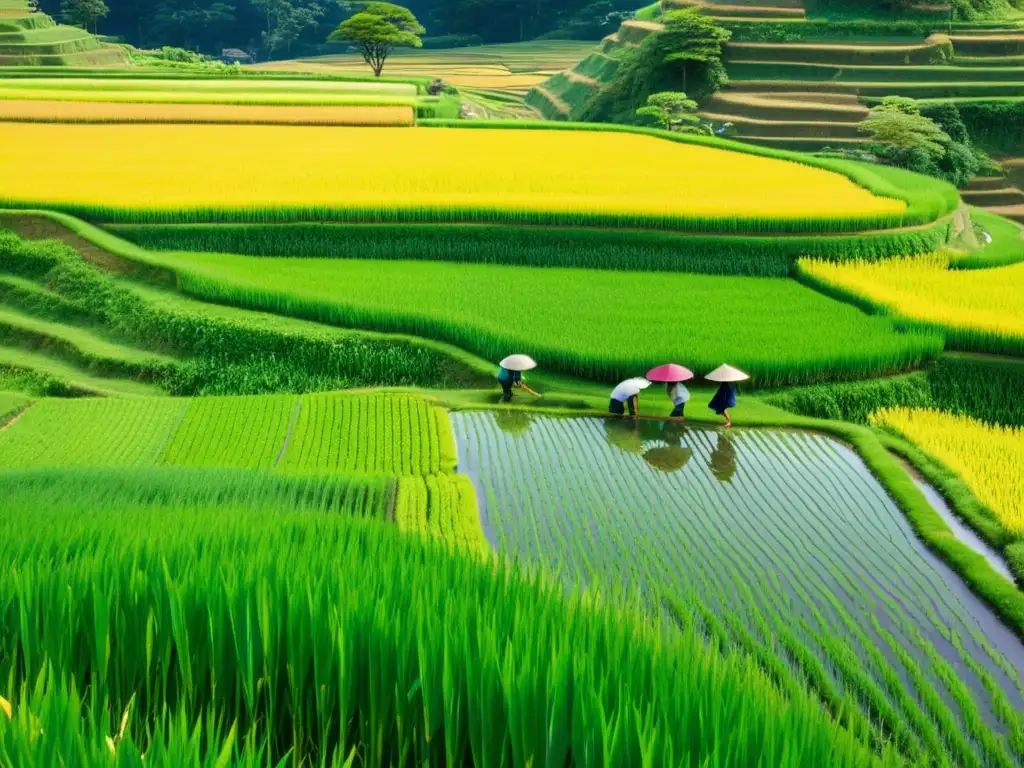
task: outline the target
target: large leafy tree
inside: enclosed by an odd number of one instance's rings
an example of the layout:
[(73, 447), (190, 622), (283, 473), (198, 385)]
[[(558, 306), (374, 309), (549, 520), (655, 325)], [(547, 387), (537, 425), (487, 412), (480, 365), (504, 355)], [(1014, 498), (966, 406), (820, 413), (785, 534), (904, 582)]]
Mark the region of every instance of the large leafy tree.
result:
[(426, 31), (408, 8), (385, 2), (369, 2), (358, 12), (342, 23), (328, 37), (329, 41), (353, 43), (359, 50), (367, 64), (371, 67), (377, 77), (381, 75), (386, 59), (396, 47), (422, 47), (421, 35)]
[(104, 0), (61, 0), (61, 12), (63, 19), (72, 24), (80, 26), (89, 31), (96, 32), (99, 19), (106, 17), (109, 13), (109, 9)]
[(874, 109), (857, 127), (860, 132), (868, 134), (872, 141), (895, 153), (922, 153), (934, 162), (941, 159), (952, 142), (951, 137), (933, 121), (921, 115), (918, 106), (911, 100), (897, 98), (884, 100), (882, 105)]
[[(724, 80), (724, 69), (721, 64), (723, 46), (732, 35), (729, 31), (718, 26), (714, 19), (704, 15), (696, 8), (667, 12), (662, 19), (665, 29), (660, 36), (660, 43), (667, 52), (664, 58), (665, 64), (678, 63), (681, 69), (683, 90), (688, 92), (687, 81), (689, 77), (699, 76), (704, 80)], [(709, 90), (714, 90), (722, 84), (716, 81)]]

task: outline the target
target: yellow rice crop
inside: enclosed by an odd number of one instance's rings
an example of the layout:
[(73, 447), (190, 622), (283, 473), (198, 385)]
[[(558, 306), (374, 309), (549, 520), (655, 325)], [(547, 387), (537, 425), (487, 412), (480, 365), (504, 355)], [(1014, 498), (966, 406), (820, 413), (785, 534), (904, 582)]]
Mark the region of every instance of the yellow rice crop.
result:
[(940, 253), (917, 257), (873, 262), (847, 262), (839, 263), (801, 261), (800, 268), (827, 284), (861, 296), (899, 316), (958, 330), (991, 334), (1004, 338), (1024, 340), (1024, 263), (990, 269), (968, 270), (948, 270), (948, 259)]
[(992, 510), (1009, 531), (1019, 534), (1024, 533), (1024, 429), (989, 425), (971, 418), (925, 409), (894, 408), (881, 410), (870, 416), (872, 424), (893, 429), (945, 464), (963, 478), (980, 501)]
[(844, 176), (791, 162), (628, 133), (543, 130), (423, 128), (398, 132), (384, 129), (252, 126), (71, 125), (7, 123), (0, 126), (0, 200), (135, 210), (143, 197), (148, 210), (214, 209), (246, 210), (258, 207), (330, 207), (336, 209), (382, 207), (410, 212), (430, 208), (683, 217), (754, 218), (851, 218), (902, 213), (903, 201), (876, 197)]
[(349, 126), (411, 126), (414, 121), (413, 108), (408, 106), (263, 106), (212, 104), (104, 103), (65, 101), (52, 102), (0, 100), (0, 121), (25, 121), (55, 123), (196, 123), (223, 124)]
[(200, 91), (195, 93), (182, 91), (90, 90), (32, 90), (0, 88), (0, 100), (60, 102), (64, 101), (85, 102), (195, 104), (221, 104), (315, 106), (413, 106), (415, 98), (359, 92), (350, 94), (314, 91), (310, 92), (251, 92), (247, 91), (233, 92)]

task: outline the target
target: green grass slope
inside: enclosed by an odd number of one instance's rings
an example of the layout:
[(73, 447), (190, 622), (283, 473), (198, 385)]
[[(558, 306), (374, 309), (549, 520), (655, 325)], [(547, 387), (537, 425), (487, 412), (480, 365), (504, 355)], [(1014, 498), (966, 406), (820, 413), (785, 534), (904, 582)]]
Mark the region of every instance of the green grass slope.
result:
[(6, 67), (47, 66), (77, 66), (82, 67), (123, 66), (128, 63), (127, 57), (119, 46), (103, 43), (93, 35), (80, 28), (56, 24), (51, 17), (33, 10), (23, 0), (7, 0), (0, 8), (0, 73)]

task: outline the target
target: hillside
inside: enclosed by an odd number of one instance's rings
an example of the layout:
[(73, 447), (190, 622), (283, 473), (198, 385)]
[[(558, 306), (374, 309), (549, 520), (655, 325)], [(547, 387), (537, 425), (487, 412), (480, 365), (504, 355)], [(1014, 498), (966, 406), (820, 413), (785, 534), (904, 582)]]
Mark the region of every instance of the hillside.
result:
[(29, 6), (27, 0), (0, 0), (0, 68), (7, 66), (71, 66), (80, 67), (103, 66), (118, 66), (126, 63), (126, 58), (120, 47), (104, 43), (95, 36), (80, 28), (58, 24), (48, 15), (34, 11)]

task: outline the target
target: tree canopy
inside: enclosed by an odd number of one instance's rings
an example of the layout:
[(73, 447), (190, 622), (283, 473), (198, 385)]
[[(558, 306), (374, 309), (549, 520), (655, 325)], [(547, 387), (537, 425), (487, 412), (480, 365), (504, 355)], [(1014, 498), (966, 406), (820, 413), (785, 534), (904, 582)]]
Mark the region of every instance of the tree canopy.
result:
[(342, 23), (327, 37), (330, 42), (350, 42), (356, 45), (365, 60), (376, 76), (380, 76), (386, 60), (395, 47), (422, 47), (420, 36), (426, 31), (408, 8), (385, 2), (369, 2), (358, 12)]

